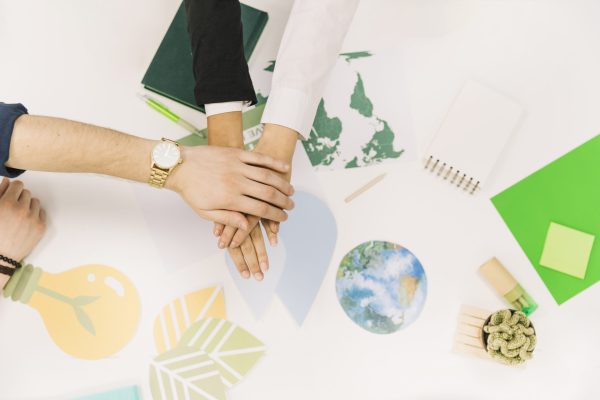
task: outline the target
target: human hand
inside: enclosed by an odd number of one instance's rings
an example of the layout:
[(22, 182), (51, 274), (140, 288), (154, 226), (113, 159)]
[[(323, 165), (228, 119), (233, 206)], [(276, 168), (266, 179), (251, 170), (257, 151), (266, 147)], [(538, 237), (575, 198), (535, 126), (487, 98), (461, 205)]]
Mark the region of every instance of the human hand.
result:
[[(219, 237), (219, 248), (229, 247), (228, 251), (236, 267), (243, 278), (253, 277), (260, 282), (269, 268), (269, 264), (266, 249), (259, 222), (259, 218), (252, 216), (248, 216), (249, 230), (238, 229), (234, 227), (215, 224), (214, 234)], [(282, 160), (286, 160), (291, 164), (297, 138), (297, 132), (281, 126), (266, 124), (264, 133), (255, 151), (271, 155)], [(277, 245), (278, 240), (279, 222), (262, 219), (262, 225), (272, 246)], [(280, 175), (289, 182), (291, 175), (291, 170)]]
[[(270, 124), (265, 124), (264, 132), (254, 152), (268, 155), (285, 162), (291, 165), (298, 135), (295, 131), (286, 127)], [(218, 245), (221, 248), (229, 247), (234, 248), (240, 246), (247, 238), (254, 225), (258, 223), (258, 219), (252, 219), (248, 218), (249, 223), (249, 229), (240, 229), (230, 226), (225, 227), (221, 225), (217, 224), (214, 230), (214, 234), (219, 237)], [(262, 223), (272, 246), (277, 243), (277, 235), (279, 231), (279, 221), (271, 220), (267, 217), (268, 222)], [(291, 178), (291, 167), (289, 170), (280, 174), (282, 178), (289, 182)]]
[[(269, 263), (260, 223), (256, 223), (255, 227), (251, 230), (249, 234), (239, 247), (232, 248), (228, 248), (228, 252), (233, 262), (243, 279), (248, 279), (251, 275), (258, 281), (262, 281), (269, 268)], [(253, 218), (253, 222), (259, 219)]]
[(174, 170), (166, 183), (166, 187), (175, 191), (202, 217), (215, 222), (248, 229), (248, 222), (243, 213), (255, 215), (278, 221), (287, 220), (287, 215), (283, 210), (293, 209), (294, 203), (289, 197), (293, 192), (292, 186), (279, 175), (289, 170), (289, 165), (265, 155), (243, 151), (238, 149), (210, 146), (201, 146), (197, 147), (182, 147), (183, 164)]
[[(259, 223), (260, 218), (248, 214), (246, 217), (249, 223), (248, 229), (243, 231), (247, 233), (241, 246), (234, 248), (229, 248), (228, 251), (231, 257), (243, 278), (249, 278), (252, 274), (258, 280), (263, 280), (264, 274), (268, 269), (268, 258), (265, 245)], [(214, 146), (220, 146), (244, 149), (242, 112), (232, 112), (214, 115), (208, 117), (208, 144)], [(214, 232), (216, 236), (221, 236), (226, 227), (223, 224), (215, 223)], [(228, 227), (224, 237), (229, 237), (228, 244), (237, 230), (235, 227)], [(220, 241), (218, 247), (223, 248), (227, 247), (224, 241)], [(277, 239), (270, 237), (271, 243), (276, 243)]]
[[(31, 193), (25, 189), (23, 183), (19, 181), (10, 181), (4, 177), (0, 183), (0, 254), (20, 262), (28, 255), (42, 238), (46, 225), (46, 213), (40, 206), (39, 200), (31, 197)], [(0, 275), (0, 289), (4, 286), (9, 277), (5, 275)], [(0, 265), (11, 268), (15, 267), (0, 260)]]

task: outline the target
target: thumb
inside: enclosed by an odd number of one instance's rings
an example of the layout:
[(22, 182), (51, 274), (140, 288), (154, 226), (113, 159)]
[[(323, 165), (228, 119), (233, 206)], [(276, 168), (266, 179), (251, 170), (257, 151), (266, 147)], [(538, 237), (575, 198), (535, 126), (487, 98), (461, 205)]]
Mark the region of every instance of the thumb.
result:
[(0, 198), (5, 192), (9, 185), (9, 179), (5, 177), (3, 177), (1, 182), (0, 185)]
[[(273, 221), (271, 221), (263, 219), (262, 222), (263, 227), (266, 233), (268, 239), (271, 245), (272, 246), (276, 246), (278, 242), (277, 232), (272, 229), (273, 223)], [(278, 222), (277, 225), (278, 227)]]
[(276, 221), (269, 221), (269, 226), (272, 232), (276, 234), (280, 232), (279, 231), (280, 223)]
[(234, 227), (240, 229), (247, 230), (249, 225), (248, 221), (244, 215), (238, 212), (225, 210), (214, 210), (208, 211), (202, 210), (197, 213), (203, 218), (214, 222), (220, 224)]
[(213, 232), (216, 237), (220, 237), (223, 232), (224, 227), (226, 227), (223, 224), (219, 223), (214, 223), (214, 225)]

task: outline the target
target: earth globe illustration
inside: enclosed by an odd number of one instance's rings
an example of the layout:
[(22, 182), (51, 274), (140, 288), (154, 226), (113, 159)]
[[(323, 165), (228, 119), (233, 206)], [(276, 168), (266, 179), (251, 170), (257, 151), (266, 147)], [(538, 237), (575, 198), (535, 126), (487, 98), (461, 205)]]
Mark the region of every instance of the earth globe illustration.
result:
[(390, 334), (408, 326), (418, 318), (425, 304), (427, 292), (427, 281), (425, 272), (419, 260), (407, 249), (397, 244), (384, 241), (369, 241), (358, 245), (345, 255), (340, 264), (336, 279), (336, 288), (338, 300), (346, 313), (356, 324), (373, 333), (380, 334)]

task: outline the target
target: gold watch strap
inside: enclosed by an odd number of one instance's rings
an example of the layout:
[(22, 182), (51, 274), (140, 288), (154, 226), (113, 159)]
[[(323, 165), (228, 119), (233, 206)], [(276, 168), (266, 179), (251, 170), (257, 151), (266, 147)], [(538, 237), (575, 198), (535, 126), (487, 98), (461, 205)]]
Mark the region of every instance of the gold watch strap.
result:
[(169, 172), (154, 166), (155, 167), (152, 167), (150, 176), (149, 180), (149, 184), (153, 187), (158, 188), (163, 188), (169, 175)]

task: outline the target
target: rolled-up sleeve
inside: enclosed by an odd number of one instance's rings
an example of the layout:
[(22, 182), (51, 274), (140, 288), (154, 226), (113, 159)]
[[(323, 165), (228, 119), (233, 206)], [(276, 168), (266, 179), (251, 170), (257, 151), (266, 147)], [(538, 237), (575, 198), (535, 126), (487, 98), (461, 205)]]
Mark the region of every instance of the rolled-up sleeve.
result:
[(25, 171), (4, 166), (8, 160), (10, 152), (10, 145), (15, 121), (21, 116), (28, 113), (26, 108), (21, 104), (7, 104), (0, 102), (0, 175), (12, 178), (19, 176)]

